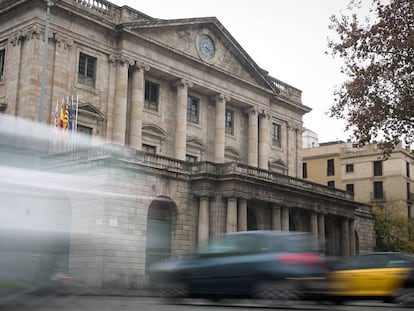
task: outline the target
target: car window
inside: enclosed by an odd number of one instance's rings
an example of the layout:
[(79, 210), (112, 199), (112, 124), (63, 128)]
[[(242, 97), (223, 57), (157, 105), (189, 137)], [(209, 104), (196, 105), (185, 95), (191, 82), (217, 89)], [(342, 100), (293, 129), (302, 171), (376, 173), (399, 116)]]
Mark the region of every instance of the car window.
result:
[(247, 235), (231, 235), (229, 236), (221, 236), (213, 238), (208, 244), (203, 247), (199, 249), (198, 254), (210, 255), (231, 254), (235, 254), (255, 253), (260, 251), (261, 245), (259, 238)]
[(197, 253), (203, 255), (207, 255), (212, 254), (210, 255), (218, 254), (216, 255), (222, 254), (233, 253), (238, 251), (238, 245), (236, 240), (232, 237), (225, 236), (223, 237), (217, 237), (213, 238), (210, 242), (199, 249)]
[(385, 268), (389, 260), (388, 256), (385, 254), (372, 254), (368, 255), (360, 255), (349, 258), (343, 261), (336, 265), (336, 269), (340, 270), (363, 269)]
[(317, 239), (310, 235), (292, 235), (290, 236), (278, 236), (273, 239), (272, 243), (272, 247), (273, 251), (280, 252), (318, 252), (318, 244)]
[(397, 259), (393, 259), (389, 260), (386, 266), (388, 268), (395, 268), (408, 267), (412, 267), (413, 265), (413, 263), (407, 259), (399, 258)]

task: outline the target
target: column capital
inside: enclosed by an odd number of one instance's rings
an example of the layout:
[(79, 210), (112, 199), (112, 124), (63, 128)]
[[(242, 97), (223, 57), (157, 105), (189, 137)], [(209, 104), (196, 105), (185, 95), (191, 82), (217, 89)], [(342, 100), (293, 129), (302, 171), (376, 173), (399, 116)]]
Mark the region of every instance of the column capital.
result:
[(271, 118), (271, 114), (267, 111), (263, 110), (265, 109), (260, 109), (258, 112), (259, 117), (264, 118), (267, 120), (270, 120)]
[(58, 47), (63, 47), (64, 49), (68, 49), (72, 47), (74, 43), (73, 40), (66, 37), (56, 32), (54, 32), (53, 35), (53, 39)]
[(254, 115), (258, 113), (258, 111), (256, 107), (252, 106), (244, 109), (244, 113), (250, 116), (250, 115)]
[(217, 94), (213, 95), (210, 98), (210, 100), (216, 103), (219, 102), (225, 102), (223, 103), (230, 101), (231, 99), (230, 95), (222, 93)]
[(117, 64), (117, 65), (121, 66), (125, 66), (134, 65), (135, 63), (135, 62), (124, 55), (125, 54), (119, 53), (121, 54), (114, 55), (112, 54), (108, 56), (108, 59), (109, 63)]
[(148, 71), (150, 70), (150, 66), (144, 62), (137, 60), (135, 60), (134, 64), (131, 66), (135, 69), (139, 71)]
[(171, 83), (171, 86), (175, 88), (184, 88), (193, 87), (193, 83), (189, 80), (185, 78), (181, 78), (176, 80)]

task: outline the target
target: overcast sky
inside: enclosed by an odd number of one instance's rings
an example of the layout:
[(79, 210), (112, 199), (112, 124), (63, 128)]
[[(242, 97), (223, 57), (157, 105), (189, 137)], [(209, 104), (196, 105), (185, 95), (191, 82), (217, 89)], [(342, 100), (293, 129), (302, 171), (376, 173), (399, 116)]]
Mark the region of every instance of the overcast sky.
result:
[[(302, 101), (304, 105), (311, 107), (312, 111), (304, 116), (304, 126), (316, 132), (319, 136), (319, 142), (325, 142), (340, 139), (345, 140), (351, 136), (344, 132), (344, 121), (328, 118), (326, 112), (333, 102), (334, 87), (345, 79), (340, 75), (339, 66), (341, 61), (325, 54), (327, 50), (327, 36), (331, 37), (335, 34), (328, 28), (330, 16), (345, 10), (349, 0), (211, 0), (207, 1), (187, 0), (151, 0), (147, 1), (127, 0), (110, 0), (118, 6), (127, 5), (148, 15), (155, 18), (170, 19), (215, 16), (232, 35), (259, 66), (278, 79), (302, 90)], [(371, 0), (362, 0), (367, 3)]]

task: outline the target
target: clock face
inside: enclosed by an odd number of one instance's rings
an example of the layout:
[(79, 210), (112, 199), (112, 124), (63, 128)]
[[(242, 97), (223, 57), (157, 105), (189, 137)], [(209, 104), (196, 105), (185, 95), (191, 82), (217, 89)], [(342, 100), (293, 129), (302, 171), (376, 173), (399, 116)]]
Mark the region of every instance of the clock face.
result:
[(199, 38), (199, 50), (203, 58), (210, 60), (214, 58), (215, 52), (215, 48), (214, 43), (210, 37), (208, 35), (202, 34)]

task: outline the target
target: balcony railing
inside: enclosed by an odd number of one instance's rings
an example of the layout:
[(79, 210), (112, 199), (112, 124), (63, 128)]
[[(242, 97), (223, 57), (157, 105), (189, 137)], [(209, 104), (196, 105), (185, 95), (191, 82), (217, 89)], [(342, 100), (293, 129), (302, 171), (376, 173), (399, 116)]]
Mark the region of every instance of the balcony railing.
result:
[(110, 2), (105, 0), (72, 0), (71, 2), (75, 3), (78, 5), (83, 7), (84, 9), (91, 10), (98, 12), (105, 15), (112, 16), (113, 16), (116, 8), (116, 6)]
[(107, 158), (113, 158), (137, 164), (183, 174), (196, 178), (200, 176), (204, 177), (210, 175), (216, 178), (224, 176), (231, 176), (264, 181), (295, 188), (299, 190), (309, 191), (332, 196), (349, 200), (353, 200), (354, 194), (342, 190), (328, 187), (320, 184), (314, 183), (301, 179), (289, 176), (263, 169), (235, 162), (223, 163), (201, 162), (192, 163), (179, 160), (169, 157), (146, 152), (127, 147), (110, 144), (96, 146), (70, 152), (48, 155), (48, 161), (49, 165), (58, 166), (68, 161), (73, 162), (97, 160)]
[(219, 164), (208, 162), (198, 162), (191, 167), (192, 173), (195, 174), (203, 174), (226, 175), (231, 174), (277, 183), (302, 190), (311, 191), (323, 194), (351, 200), (353, 201), (354, 195), (343, 190), (331, 188), (326, 186), (314, 183), (301, 179), (262, 169), (238, 163), (229, 163)]
[(370, 192), (370, 198), (371, 202), (384, 202), (386, 199), (386, 192), (384, 191), (381, 191), (377, 192)]

